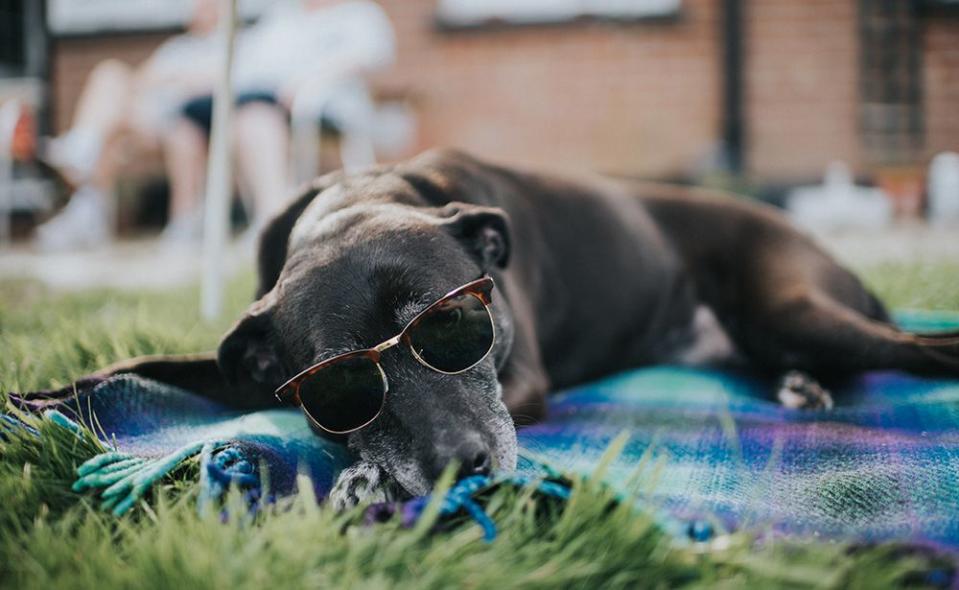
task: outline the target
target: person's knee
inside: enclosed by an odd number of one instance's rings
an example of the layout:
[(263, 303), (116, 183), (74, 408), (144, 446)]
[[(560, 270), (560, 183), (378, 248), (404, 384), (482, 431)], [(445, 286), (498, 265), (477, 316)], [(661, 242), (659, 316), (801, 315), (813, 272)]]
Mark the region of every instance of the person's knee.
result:
[(108, 58), (96, 64), (90, 74), (91, 79), (116, 80), (125, 81), (130, 79), (133, 74), (133, 70), (130, 65), (118, 59), (112, 58)]
[(246, 133), (266, 128), (282, 129), (286, 129), (286, 119), (284, 114), (278, 106), (264, 102), (255, 102), (246, 104), (239, 108), (236, 113), (235, 123), (238, 134)]
[(198, 128), (195, 124), (188, 120), (180, 119), (174, 123), (164, 135), (165, 143), (168, 149), (194, 153), (206, 150), (206, 138), (202, 130)]

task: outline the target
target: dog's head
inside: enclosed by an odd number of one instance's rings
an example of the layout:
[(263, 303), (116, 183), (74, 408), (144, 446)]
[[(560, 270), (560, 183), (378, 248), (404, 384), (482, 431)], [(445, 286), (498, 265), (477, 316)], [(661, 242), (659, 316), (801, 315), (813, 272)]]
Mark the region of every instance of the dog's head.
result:
[[(452, 202), (437, 206), (424, 202), (415, 188), (403, 180), (381, 178), (362, 184), (341, 183), (326, 189), (300, 216), (289, 237), (288, 255), (275, 285), (256, 302), (223, 341), (219, 353), (220, 367), (228, 378), (253, 381), (264, 389), (277, 387), (300, 370), (343, 352), (371, 347), (399, 333), (413, 316), (449, 291), (488, 273), (496, 273), (506, 266), (511, 251), (507, 215), (497, 208)], [(498, 373), (509, 353), (513, 336), (512, 313), (498, 288), (493, 294), (492, 312), (496, 334), (493, 351), (478, 365), (461, 374), (449, 375), (433, 371), (417, 362), (407, 347), (399, 346), (384, 351), (381, 362), (390, 386), (383, 412), (371, 424), (347, 436), (347, 445), (364, 460), (380, 465), (410, 494), (425, 494), (448, 463), (457, 461), (463, 474), (515, 467), (517, 452), (515, 429), (501, 397)]]

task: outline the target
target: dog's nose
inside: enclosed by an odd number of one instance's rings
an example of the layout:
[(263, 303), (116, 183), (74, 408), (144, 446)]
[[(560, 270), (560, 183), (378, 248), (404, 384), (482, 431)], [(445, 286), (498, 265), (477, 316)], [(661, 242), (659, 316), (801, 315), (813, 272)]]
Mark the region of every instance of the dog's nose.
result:
[(476, 441), (465, 442), (458, 446), (454, 458), (459, 462), (459, 468), (458, 475), (460, 479), (474, 475), (488, 475), (491, 471), (491, 461), (489, 452), (485, 445)]
[(461, 478), (473, 475), (489, 475), (492, 468), (490, 454), (484, 445), (478, 447), (469, 449), (462, 453), (459, 459), (460, 463), (459, 476)]
[(471, 440), (460, 443), (451, 453), (437, 453), (436, 475), (440, 474), (449, 462), (455, 460), (459, 466), (457, 475), (459, 479), (474, 475), (489, 475), (493, 466), (488, 448), (479, 441)]

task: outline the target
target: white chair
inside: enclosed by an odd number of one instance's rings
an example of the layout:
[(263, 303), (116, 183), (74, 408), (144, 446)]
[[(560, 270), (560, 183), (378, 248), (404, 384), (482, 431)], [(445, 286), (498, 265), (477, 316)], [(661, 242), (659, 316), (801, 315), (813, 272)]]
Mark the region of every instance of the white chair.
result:
[(297, 91), (291, 106), (291, 148), (294, 182), (298, 184), (312, 179), (320, 174), (319, 161), (322, 145), (321, 123), (325, 120), (331, 122), (340, 133), (340, 155), (344, 170), (350, 172), (374, 164), (376, 160), (373, 137), (376, 108), (365, 83), (360, 79), (354, 79), (331, 87), (325, 84), (306, 84)]
[(340, 158), (346, 171), (350, 172), (376, 163), (376, 153), (373, 146), (373, 131), (376, 109), (368, 89), (362, 80), (356, 79), (331, 87), (325, 84), (306, 84), (297, 91), (290, 109), (291, 139), (292, 175), (296, 185), (313, 179), (320, 173), (319, 162), (322, 137), (321, 124), (325, 120), (334, 124), (340, 135)]

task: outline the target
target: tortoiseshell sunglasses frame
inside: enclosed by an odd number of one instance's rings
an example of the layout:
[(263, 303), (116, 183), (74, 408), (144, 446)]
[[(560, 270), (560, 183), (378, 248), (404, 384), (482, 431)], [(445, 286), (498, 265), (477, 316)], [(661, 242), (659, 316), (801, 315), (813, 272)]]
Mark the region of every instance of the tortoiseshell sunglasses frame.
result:
[[(402, 344), (408, 347), (414, 358), (425, 367), (442, 374), (455, 375), (468, 371), (486, 359), (494, 348), (497, 334), (491, 308), (493, 291), (495, 284), (491, 276), (483, 276), (449, 292), (425, 308), (407, 323), (400, 333), (372, 347), (343, 353), (317, 363), (303, 370), (288, 380), (274, 391), (278, 401), (292, 403), (301, 408), (306, 416), (317, 426), (328, 433), (337, 435), (348, 434), (364, 428), (377, 419), (382, 412), (385, 405), (389, 389), (389, 382), (380, 361), (383, 352), (398, 345)], [(372, 362), (379, 371), (383, 382), (383, 392), (380, 406), (375, 415), (361, 425), (347, 430), (332, 430), (322, 425), (317, 418), (311, 415), (303, 405), (299, 390), (302, 381), (333, 365), (356, 358), (366, 358)], [(488, 315), (492, 331), (490, 346), (476, 362), (461, 370), (453, 372), (441, 370), (425, 361), (412, 345), (410, 333), (431, 312), (451, 299), (462, 295), (474, 296), (482, 302)]]

